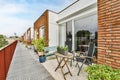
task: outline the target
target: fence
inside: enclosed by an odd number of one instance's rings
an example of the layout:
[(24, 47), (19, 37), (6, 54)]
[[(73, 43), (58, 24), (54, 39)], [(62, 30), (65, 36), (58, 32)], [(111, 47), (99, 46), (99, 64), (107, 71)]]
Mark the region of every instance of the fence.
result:
[(0, 80), (6, 80), (6, 78), (9, 68), (13, 55), (16, 47), (17, 41), (14, 41), (14, 42), (1, 49), (0, 50)]

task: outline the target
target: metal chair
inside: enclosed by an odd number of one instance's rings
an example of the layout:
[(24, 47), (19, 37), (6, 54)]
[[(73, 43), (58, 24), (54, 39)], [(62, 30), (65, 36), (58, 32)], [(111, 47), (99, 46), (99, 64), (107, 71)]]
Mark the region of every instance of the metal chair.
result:
[[(88, 56), (82, 56), (84, 57), (79, 56), (81, 57), (76, 57), (77, 65), (76, 63), (76, 67), (78, 65), (79, 70), (77, 74), (78, 76), (84, 64), (91, 65), (92, 65), (92, 62), (95, 49), (95, 45), (92, 41), (91, 43), (90, 41), (88, 50), (87, 55)], [(78, 63), (78, 62), (82, 62), (82, 65), (80, 67)]]

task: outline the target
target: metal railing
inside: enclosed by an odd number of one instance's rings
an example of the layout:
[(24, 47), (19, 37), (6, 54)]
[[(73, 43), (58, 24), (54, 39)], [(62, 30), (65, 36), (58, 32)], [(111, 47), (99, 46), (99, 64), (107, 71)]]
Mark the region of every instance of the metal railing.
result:
[(11, 63), (14, 52), (17, 44), (17, 41), (14, 41), (14, 42), (8, 45), (1, 49), (0, 50), (0, 80), (6, 80), (7, 72), (8, 74), (9, 67)]

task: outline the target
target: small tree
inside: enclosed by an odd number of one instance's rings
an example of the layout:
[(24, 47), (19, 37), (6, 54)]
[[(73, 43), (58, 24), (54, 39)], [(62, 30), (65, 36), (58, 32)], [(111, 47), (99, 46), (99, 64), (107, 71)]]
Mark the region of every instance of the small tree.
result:
[(36, 47), (37, 45), (37, 49), (39, 52), (43, 52), (44, 50), (45, 43), (43, 38), (39, 38), (38, 40), (37, 38), (37, 43)]

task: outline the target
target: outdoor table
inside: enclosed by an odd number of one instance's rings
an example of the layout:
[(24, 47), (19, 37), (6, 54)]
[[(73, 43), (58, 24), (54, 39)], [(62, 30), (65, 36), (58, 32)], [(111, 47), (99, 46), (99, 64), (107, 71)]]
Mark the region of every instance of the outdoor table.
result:
[[(71, 73), (67, 63), (69, 59), (72, 59), (73, 57), (74, 56), (70, 53), (69, 53), (65, 55), (61, 54), (57, 52), (55, 52), (56, 60), (57, 58), (58, 65), (55, 70), (55, 71), (59, 68), (60, 68), (64, 78), (66, 80), (65, 75), (69, 74), (68, 73), (72, 76), (72, 73)], [(63, 71), (63, 67), (65, 67), (66, 65), (66, 67), (68, 71), (69, 72), (64, 73)], [(60, 56), (61, 59), (60, 60), (58, 59)], [(64, 64), (62, 64), (63, 61)]]

